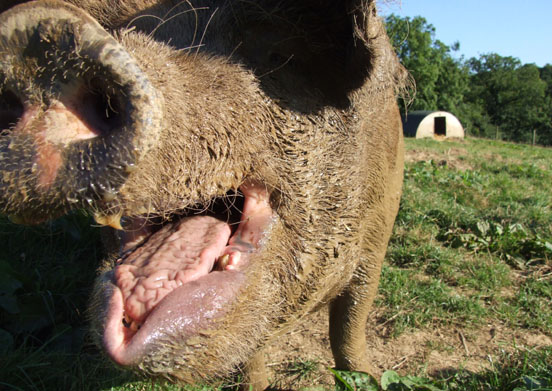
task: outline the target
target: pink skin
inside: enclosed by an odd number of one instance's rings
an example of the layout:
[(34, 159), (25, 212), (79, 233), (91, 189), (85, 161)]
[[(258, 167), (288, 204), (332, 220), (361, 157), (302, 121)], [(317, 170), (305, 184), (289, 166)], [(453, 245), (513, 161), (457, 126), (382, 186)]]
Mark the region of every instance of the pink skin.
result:
[(51, 104), (45, 111), (41, 111), (39, 106), (26, 104), (23, 114), (14, 128), (14, 132), (23, 132), (30, 128), (37, 147), (35, 162), (38, 169), (38, 185), (43, 188), (49, 187), (55, 180), (62, 163), (62, 152), (64, 147), (75, 141), (93, 138), (98, 136), (99, 132), (83, 120), (78, 107), (84, 95), (85, 89), (68, 86), (64, 94), (64, 101), (52, 99)]
[[(240, 225), (231, 237), (230, 225), (211, 216), (194, 216), (185, 218), (175, 224), (167, 225), (144, 241), (142, 245), (120, 261), (113, 271), (112, 290), (104, 337), (104, 347), (113, 360), (123, 365), (131, 364), (155, 344), (155, 340), (178, 330), (178, 334), (183, 338), (190, 336), (207, 326), (209, 322), (223, 314), (228, 305), (236, 296), (247, 275), (243, 272), (252, 258), (252, 253), (258, 251), (274, 219), (269, 202), (269, 193), (263, 185), (250, 182), (239, 188), (245, 197)], [(143, 226), (143, 220), (129, 223), (135, 232), (121, 235), (134, 243), (141, 242), (148, 229)], [(225, 265), (221, 265), (224, 255), (228, 255)], [(123, 244), (123, 249), (127, 250), (131, 247)]]
[[(230, 271), (239, 271), (248, 261), (248, 254), (257, 250), (263, 237), (273, 218), (272, 211), (269, 204), (269, 194), (264, 186), (252, 183), (246, 183), (240, 189), (245, 197), (241, 220), (236, 232), (231, 236), (231, 228), (227, 223), (210, 216), (197, 216), (187, 217), (176, 223), (165, 226), (151, 236), (140, 246), (119, 262), (114, 271), (114, 281), (122, 296), (125, 322), (126, 326), (137, 327), (136, 323), (142, 323), (156, 306), (170, 293), (181, 286), (205, 276), (213, 270)], [(148, 232), (148, 228), (144, 227), (142, 218), (130, 222), (130, 230), (122, 234), (123, 250), (129, 250), (143, 239)]]
[(50, 106), (45, 112), (42, 118), (43, 126), (40, 133), (45, 142), (55, 145), (66, 145), (75, 141), (93, 138), (98, 136), (98, 132), (86, 124), (81, 118), (78, 111), (70, 104), (65, 105), (62, 101), (53, 100)]
[(175, 227), (165, 226), (148, 240), (147, 245), (140, 247), (128, 256), (123, 263), (115, 267), (115, 280), (125, 299), (125, 312), (127, 316), (139, 322), (143, 321), (149, 312), (171, 291), (187, 282), (192, 281), (208, 273), (212, 268), (215, 261), (224, 248), (230, 236), (231, 230), (227, 224), (212, 217), (204, 216), (196, 216), (183, 219)]
[[(35, 158), (35, 163), (38, 170), (38, 185), (43, 188), (52, 184), (55, 180), (58, 171), (62, 164), (61, 152), (48, 138), (50, 131), (49, 125), (55, 116), (49, 109), (39, 115), (40, 111), (39, 106), (26, 106), (22, 116), (14, 128), (14, 132), (24, 132), (28, 129), (34, 129), (38, 130), (32, 136), (37, 146), (37, 152)], [(55, 126), (52, 131), (59, 133), (64, 133), (67, 128), (72, 128), (76, 121), (72, 121), (72, 125), (69, 121), (64, 121), (61, 127)], [(34, 121), (35, 127), (29, 127)], [(80, 127), (77, 123), (75, 127)]]
[(105, 332), (103, 338), (103, 344), (106, 351), (115, 362), (121, 365), (132, 365), (140, 361), (147, 352), (165, 343), (168, 338), (176, 333), (183, 340), (208, 327), (210, 322), (223, 314), (238, 293), (245, 280), (245, 274), (238, 271), (214, 271), (193, 281), (184, 284), (167, 295), (151, 312), (140, 327), (125, 327), (121, 321), (124, 311), (123, 298), (120, 290), (113, 286), (109, 305), (109, 312), (105, 321)]
[(257, 247), (264, 234), (264, 230), (270, 223), (273, 217), (269, 199), (269, 194), (267, 190), (263, 185), (250, 182), (247, 182), (239, 188), (243, 193), (245, 197), (245, 201), (242, 213), (240, 224), (235, 234), (230, 239), (229, 244), (229, 248), (243, 245), (244, 243), (253, 245), (253, 247)]
[(99, 134), (85, 124), (71, 108), (66, 107), (64, 103), (55, 100), (39, 119), (38, 131), (35, 135), (38, 144), (36, 161), (39, 168), (38, 184), (42, 187), (48, 187), (55, 181), (58, 171), (62, 164), (62, 155), (63, 147), (72, 142), (80, 140), (93, 138)]

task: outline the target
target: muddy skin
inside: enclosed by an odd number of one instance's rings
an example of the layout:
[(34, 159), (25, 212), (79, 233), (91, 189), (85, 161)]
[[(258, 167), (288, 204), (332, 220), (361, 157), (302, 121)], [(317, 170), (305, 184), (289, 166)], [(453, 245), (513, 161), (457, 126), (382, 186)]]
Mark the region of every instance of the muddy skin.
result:
[(18, 223), (35, 224), (79, 208), (89, 210), (100, 224), (113, 227), (110, 241), (119, 248), (102, 264), (91, 302), (91, 327), (98, 343), (115, 363), (151, 375), (189, 383), (231, 376), (242, 370), (245, 381), (258, 391), (267, 385), (262, 349), (306, 314), (324, 305), (330, 305), (330, 340), (337, 368), (370, 372), (364, 336), (367, 315), (377, 289), (381, 266), (399, 202), (403, 167), (402, 129), (395, 98), (408, 78), (396, 59), (372, 0), (340, 1), (165, 1), (49, 0), (33, 2), (7, 1), (0, 4), (0, 211)]

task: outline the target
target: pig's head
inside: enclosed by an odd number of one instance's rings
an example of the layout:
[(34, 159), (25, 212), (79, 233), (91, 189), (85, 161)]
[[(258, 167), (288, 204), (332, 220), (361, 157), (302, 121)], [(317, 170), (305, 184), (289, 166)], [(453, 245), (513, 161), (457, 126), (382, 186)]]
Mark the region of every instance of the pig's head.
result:
[[(119, 364), (188, 381), (229, 374), (289, 324), (339, 292), (351, 278), (360, 258), (360, 236), (367, 230), (362, 221), (382, 198), (387, 166), (395, 161), (396, 145), (386, 134), (385, 126), (398, 126), (394, 96), (403, 76), (370, 1), (224, 2), (197, 1), (197, 9), (189, 10), (187, 1), (175, 6), (153, 1), (120, 1), (117, 9), (110, 9), (107, 1), (84, 1), (81, 9), (62, 1), (25, 2), (0, 14), (0, 209), (15, 221), (34, 224), (78, 208), (90, 211), (98, 223), (118, 229), (121, 253), (105, 262), (97, 282), (91, 312), (94, 331), (108, 355)], [(137, 29), (123, 29), (131, 19), (135, 17)], [(386, 225), (385, 212), (375, 219)]]

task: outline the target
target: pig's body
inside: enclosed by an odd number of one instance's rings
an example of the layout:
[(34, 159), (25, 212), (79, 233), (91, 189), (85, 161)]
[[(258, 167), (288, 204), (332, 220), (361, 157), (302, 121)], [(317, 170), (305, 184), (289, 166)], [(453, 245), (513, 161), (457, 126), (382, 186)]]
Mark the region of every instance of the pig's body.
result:
[[(369, 371), (364, 336), (367, 314), (377, 289), (381, 265), (399, 202), (402, 178), (402, 130), (395, 97), (406, 76), (394, 56), (372, 1), (195, 1), (193, 10), (188, 2), (122, 1), (113, 6), (106, 1), (81, 1), (48, 1), (24, 4), (4, 12), (0, 18), (0, 128), (5, 129), (0, 140), (2, 209), (16, 220), (33, 223), (78, 206), (92, 210), (99, 222), (118, 227), (122, 215), (121, 256), (106, 261), (93, 296), (93, 330), (110, 357), (122, 365), (191, 382), (246, 371), (246, 379), (258, 389), (265, 385), (261, 348), (311, 310), (330, 304), (330, 340), (337, 368)], [(75, 3), (89, 15), (66, 3)]]

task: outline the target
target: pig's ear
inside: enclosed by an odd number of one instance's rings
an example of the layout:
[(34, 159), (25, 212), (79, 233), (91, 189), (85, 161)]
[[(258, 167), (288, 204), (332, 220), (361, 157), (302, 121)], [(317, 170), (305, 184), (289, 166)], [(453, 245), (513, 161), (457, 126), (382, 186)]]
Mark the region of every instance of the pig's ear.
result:
[(363, 85), (371, 71), (378, 52), (379, 38), (385, 34), (382, 24), (376, 14), (375, 2), (371, 0), (260, 0), (256, 1), (243, 1), (236, 18), (240, 36), (236, 37), (239, 42), (238, 51), (246, 63), (257, 73), (262, 85), (264, 77), (276, 78), (292, 87), (318, 91), (333, 104), (347, 104), (349, 93)]

